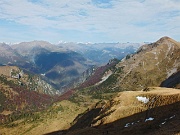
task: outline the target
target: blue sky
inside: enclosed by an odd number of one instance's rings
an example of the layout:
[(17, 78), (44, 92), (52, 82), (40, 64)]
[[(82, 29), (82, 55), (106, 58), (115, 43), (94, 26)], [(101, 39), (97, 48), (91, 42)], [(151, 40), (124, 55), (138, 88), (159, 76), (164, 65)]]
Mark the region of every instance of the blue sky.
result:
[(152, 42), (157, 40), (163, 36), (168, 36), (173, 38), (178, 41), (180, 41), (180, 0), (0, 0), (0, 42), (12, 42), (12, 43), (25, 41), (40, 40), (44, 40), (53, 43), (58, 43), (59, 41), (74, 42), (145, 42)]

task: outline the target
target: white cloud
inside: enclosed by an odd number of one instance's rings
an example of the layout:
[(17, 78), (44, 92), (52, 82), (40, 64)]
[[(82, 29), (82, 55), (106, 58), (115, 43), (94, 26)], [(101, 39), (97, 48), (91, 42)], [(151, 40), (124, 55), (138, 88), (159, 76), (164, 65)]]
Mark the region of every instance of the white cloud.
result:
[(151, 40), (155, 40), (161, 36), (164, 36), (164, 34), (177, 37), (179, 36), (180, 26), (179, 21), (180, 23), (180, 1), (170, 0), (156, 0), (152, 1), (132, 0), (111, 0), (108, 4), (108, 0), (104, 3), (100, 3), (100, 0), (97, 1), (97, 4), (89, 0), (67, 0), (63, 1), (51, 0), (39, 0), (39, 2), (33, 2), (25, 0), (8, 0), (0, 0), (0, 19), (13, 21), (20, 24), (30, 26), (33, 28), (41, 29), (42, 32), (48, 28), (52, 28), (52, 33), (54, 28), (60, 31), (64, 30), (71, 31), (71, 30), (78, 31), (84, 33), (89, 33), (96, 34), (98, 33), (103, 34), (111, 40), (114, 41), (129, 41), (134, 41)]

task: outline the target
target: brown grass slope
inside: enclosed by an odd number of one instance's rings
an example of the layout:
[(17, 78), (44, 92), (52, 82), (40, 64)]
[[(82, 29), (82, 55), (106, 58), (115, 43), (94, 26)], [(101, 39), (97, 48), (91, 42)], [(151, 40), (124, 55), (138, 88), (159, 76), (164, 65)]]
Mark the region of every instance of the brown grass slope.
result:
[[(78, 120), (69, 130), (65, 131), (61, 131), (50, 133), (49, 135), (93, 135), (93, 134), (100, 135), (127, 135), (131, 134), (138, 135), (142, 134), (153, 135), (151, 134), (160, 135), (165, 135), (180, 134), (180, 130), (179, 126), (180, 122), (180, 91), (176, 89), (164, 88), (154, 87), (150, 87), (152, 88), (148, 88), (148, 91), (136, 91), (138, 92), (133, 91), (121, 92), (117, 95), (117, 97), (103, 105), (98, 105), (94, 108), (90, 110), (83, 115)], [(144, 97), (149, 98), (149, 102), (145, 104), (145, 103), (137, 100), (136, 96), (140, 96)], [(149, 118), (155, 118), (151, 121), (144, 121)]]
[(137, 53), (133, 55), (129, 58), (125, 59), (118, 64), (116, 65), (117, 69), (122, 68), (122, 72), (118, 73), (119, 72), (115, 73), (119, 75), (118, 80), (115, 86), (115, 87), (120, 88), (123, 90), (130, 90), (128, 89), (135, 90), (141, 90), (149, 86), (160, 86), (161, 82), (165, 80), (175, 73), (177, 73), (180, 69), (180, 43), (175, 41), (172, 39), (168, 37), (163, 37), (156, 42), (151, 44), (142, 46), (137, 52)]

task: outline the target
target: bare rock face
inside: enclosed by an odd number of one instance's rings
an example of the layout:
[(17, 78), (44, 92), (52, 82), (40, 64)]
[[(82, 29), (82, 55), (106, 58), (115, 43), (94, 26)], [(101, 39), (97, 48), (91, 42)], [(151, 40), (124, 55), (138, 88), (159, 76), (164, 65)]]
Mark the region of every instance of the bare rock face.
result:
[(119, 73), (118, 82), (115, 87), (117, 87), (124, 90), (141, 90), (148, 86), (160, 86), (161, 83), (168, 78), (173, 74), (178, 72), (179, 70), (180, 72), (180, 43), (175, 41), (172, 39), (168, 37), (164, 37), (162, 38), (156, 42), (151, 44), (142, 46), (137, 52), (137, 53), (129, 57), (118, 64), (116, 65), (117, 69), (123, 69), (121, 73)]

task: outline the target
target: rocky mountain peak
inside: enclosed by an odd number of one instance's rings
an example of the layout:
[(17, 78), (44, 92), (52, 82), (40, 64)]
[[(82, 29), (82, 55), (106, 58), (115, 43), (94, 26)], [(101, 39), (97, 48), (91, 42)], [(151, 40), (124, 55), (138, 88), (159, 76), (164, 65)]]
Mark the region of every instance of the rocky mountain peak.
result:
[[(117, 65), (117, 68), (123, 68), (123, 72), (119, 74), (120, 78), (119, 76), (118, 86), (122, 88), (127, 90), (129, 89), (140, 90), (148, 86), (159, 86), (161, 82), (168, 78), (169, 77), (173, 74), (179, 71), (180, 63), (180, 57), (179, 59), (180, 53), (179, 43), (174, 40), (168, 37), (163, 37), (156, 42), (154, 43), (142, 46), (137, 52), (137, 53), (133, 55), (129, 58), (121, 62)], [(133, 84), (131, 85), (128, 84)]]
[(137, 53), (149, 51), (153, 49), (154, 48), (155, 48), (160, 45), (164, 45), (164, 46), (168, 45), (170, 47), (174, 45), (177, 47), (180, 47), (180, 43), (176, 41), (169, 37), (166, 36), (159, 39), (159, 40), (155, 42), (150, 44), (146, 44), (140, 47), (137, 51)]
[(166, 36), (161, 38), (156, 42), (154, 43), (156, 44), (163, 45), (164, 44), (175, 45), (179, 47), (180, 47), (180, 43), (169, 37)]
[(171, 40), (173, 39), (167, 36), (165, 36), (161, 38), (157, 41), (164, 41)]

